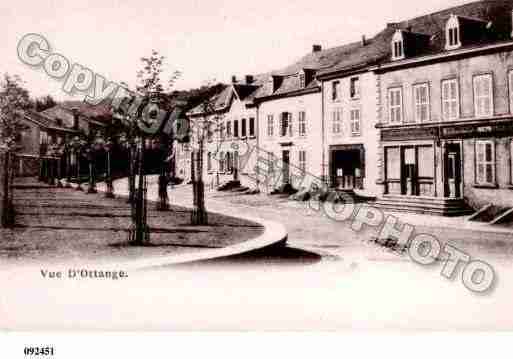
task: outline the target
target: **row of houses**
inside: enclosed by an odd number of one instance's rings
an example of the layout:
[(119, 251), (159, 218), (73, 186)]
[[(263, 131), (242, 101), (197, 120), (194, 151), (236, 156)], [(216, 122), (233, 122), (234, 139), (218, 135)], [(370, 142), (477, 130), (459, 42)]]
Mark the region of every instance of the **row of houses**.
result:
[[(328, 49), (314, 44), (311, 52), (292, 65), (269, 73), (237, 78), (212, 100), (213, 105), (208, 112), (201, 105), (187, 113), (192, 122), (211, 121), (222, 122), (221, 130), (212, 134), (205, 149), (206, 164), (204, 179), (217, 184), (235, 178), (269, 192), (286, 182), (296, 187), (309, 185), (301, 177), (292, 175), (291, 168), (310, 174), (334, 188), (377, 198), (379, 205), (420, 207), (444, 214), (453, 214), (469, 204), (477, 209), (488, 202), (513, 207), (513, 15), (511, 2), (497, 0), (475, 2), (396, 23), (389, 23), (375, 37)], [(280, 180), (269, 186), (263, 185), (256, 170), (255, 158), (267, 157), (269, 165), (280, 164)], [(179, 175), (186, 177), (190, 174), (190, 158), (188, 144), (180, 144), (178, 150)], [(241, 167), (238, 148), (257, 148), (258, 154)]]

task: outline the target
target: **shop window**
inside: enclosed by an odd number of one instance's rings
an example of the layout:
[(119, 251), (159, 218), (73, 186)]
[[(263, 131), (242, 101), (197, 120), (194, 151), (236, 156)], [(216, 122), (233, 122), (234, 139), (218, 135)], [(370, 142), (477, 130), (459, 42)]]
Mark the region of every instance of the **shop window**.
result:
[(389, 113), (390, 123), (401, 123), (403, 118), (402, 109), (402, 88), (393, 88), (389, 90), (388, 94), (389, 104)]
[(493, 141), (477, 141), (475, 149), (476, 153), (476, 183), (480, 185), (495, 185), (496, 182), (495, 177), (495, 147)]
[(449, 80), (444, 80), (442, 83), (442, 112), (444, 120), (454, 120), (459, 118), (460, 107), (459, 96), (459, 87), (457, 79), (451, 79)]
[(430, 120), (430, 107), (429, 92), (429, 88), (428, 84), (421, 84), (414, 86), (415, 119), (416, 122), (425, 122)]
[(332, 113), (332, 130), (333, 134), (338, 134), (342, 133), (342, 109), (338, 108), (340, 109), (334, 109)]
[(350, 116), (351, 132), (352, 136), (359, 136), (361, 133), (361, 114), (359, 109), (352, 109), (350, 112)]
[(219, 159), (218, 164), (219, 162), (219, 172), (224, 172), (225, 170), (225, 156), (224, 152), (220, 152)]
[(420, 146), (417, 148), (418, 154), (418, 176), (425, 178), (434, 178), (434, 150), (432, 146)]
[(474, 98), (474, 108), (476, 117), (491, 116), (493, 113), (493, 99), (492, 76), (489, 74), (485, 75), (475, 76), (473, 80)]
[(401, 177), (400, 168), (401, 164), (400, 147), (387, 147), (386, 150), (386, 179), (394, 179), (399, 180)]

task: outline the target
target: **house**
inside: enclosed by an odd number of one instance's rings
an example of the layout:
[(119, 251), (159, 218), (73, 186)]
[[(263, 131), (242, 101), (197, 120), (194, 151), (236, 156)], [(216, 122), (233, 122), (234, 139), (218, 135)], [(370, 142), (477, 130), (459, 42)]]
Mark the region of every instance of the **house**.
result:
[[(257, 113), (252, 101), (254, 92), (260, 87), (254, 82), (254, 76), (246, 75), (244, 82), (239, 82), (234, 76), (232, 83), (224, 88), (221, 92), (215, 95), (206, 102), (195, 107), (187, 113), (191, 126), (197, 130), (205, 131), (204, 137), (205, 141), (203, 154), (204, 172), (204, 182), (212, 187), (231, 181), (238, 181), (250, 187), (256, 187), (254, 172), (254, 156), (250, 155), (252, 150), (257, 149)], [(198, 143), (194, 139), (195, 131), (193, 131), (193, 145)], [(191, 163), (186, 161), (186, 165)]]
[(313, 45), (311, 53), (304, 56), (298, 61), (283, 69), (275, 71), (268, 75), (254, 96), (254, 102), (257, 108), (259, 128), (259, 158), (266, 159), (267, 165), (262, 170), (269, 173), (262, 181), (265, 185), (261, 188), (269, 192), (288, 184), (297, 189), (307, 188), (314, 182), (323, 182), (326, 176), (323, 148), (323, 95), (321, 82), (317, 78), (318, 73), (334, 65), (349, 51), (351, 46), (342, 46), (323, 50), (320, 45)]
[(490, 203), (500, 207), (513, 207), (513, 79), (512, 2), (495, 0), (475, 2), (402, 22), (388, 25), (388, 58), (373, 69), (378, 79), (378, 111), (380, 139), (379, 156), (377, 167), (382, 196), (377, 204), (383, 207), (395, 209), (408, 208), (418, 212), (451, 215), (464, 213), (465, 204), (477, 209)]
[(330, 187), (339, 190), (353, 191), (373, 197), (379, 194), (380, 189), (377, 184), (378, 176), (376, 165), (378, 158), (379, 132), (376, 128), (377, 120), (377, 103), (378, 83), (376, 74), (370, 69), (388, 56), (388, 48), (383, 46), (387, 38), (386, 33), (381, 33), (371, 39), (366, 39), (364, 35), (361, 41), (346, 45), (336, 64), (319, 72), (316, 78), (321, 81), (322, 87), (323, 137), (322, 143), (323, 176)]
[(39, 157), (47, 154), (48, 146), (54, 144), (62, 144), (72, 137), (78, 134), (78, 131), (70, 128), (64, 127), (62, 123), (56, 122), (40, 113), (33, 111), (26, 111), (22, 121), (23, 128), (20, 132), (20, 150), (17, 156), (18, 160), (17, 165), (18, 175), (23, 176), (35, 176), (39, 171)]

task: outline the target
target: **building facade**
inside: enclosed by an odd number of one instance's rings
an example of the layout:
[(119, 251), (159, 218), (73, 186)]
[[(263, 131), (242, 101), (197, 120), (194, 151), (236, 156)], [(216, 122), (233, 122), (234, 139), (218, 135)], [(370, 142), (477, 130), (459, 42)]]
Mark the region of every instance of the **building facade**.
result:
[(513, 176), (513, 53), (511, 4), (503, 1), (483, 2), (466, 5), (430, 15), (430, 24), (427, 26), (427, 17), (418, 18), (402, 24), (394, 24), (395, 31), (390, 41), (390, 58), (374, 69), (379, 79), (380, 92), (378, 108), (380, 120), (379, 181), (384, 196), (400, 196), (412, 198), (440, 198), (448, 201), (461, 199), (476, 210), (489, 203), (501, 206), (513, 206), (512, 180)]

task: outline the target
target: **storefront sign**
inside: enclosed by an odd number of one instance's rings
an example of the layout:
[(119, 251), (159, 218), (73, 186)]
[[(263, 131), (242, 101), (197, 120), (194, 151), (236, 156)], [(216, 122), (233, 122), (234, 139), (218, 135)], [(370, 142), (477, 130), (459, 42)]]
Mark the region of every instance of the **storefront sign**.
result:
[(466, 125), (454, 127), (448, 127), (442, 128), (441, 135), (442, 138), (461, 138), (484, 137), (488, 137), (492, 136), (497, 137), (513, 135), (513, 123), (500, 123), (502, 124), (486, 125)]
[(381, 134), (381, 141), (395, 141), (410, 140), (431, 139), (435, 139), (438, 135), (438, 128), (430, 127), (432, 128), (412, 128), (390, 129), (382, 129)]

